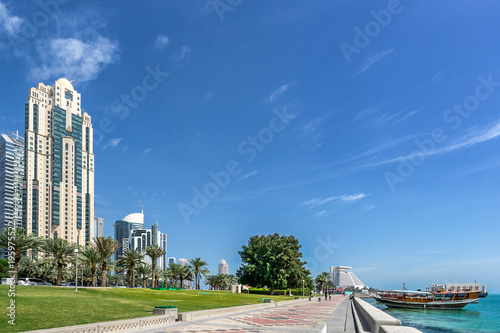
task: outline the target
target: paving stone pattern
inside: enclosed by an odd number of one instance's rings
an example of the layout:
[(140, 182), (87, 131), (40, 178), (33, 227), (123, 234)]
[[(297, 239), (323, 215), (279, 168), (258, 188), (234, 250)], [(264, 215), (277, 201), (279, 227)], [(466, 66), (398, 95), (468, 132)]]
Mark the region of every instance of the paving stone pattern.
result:
[(331, 301), (324, 301), (318, 302), (317, 298), (312, 301), (308, 301), (286, 306), (279, 306), (272, 308), (214, 318), (209, 318), (195, 322), (179, 323), (158, 329), (158, 332), (179, 333), (196, 332), (211, 333), (209, 332), (241, 333), (290, 332), (307, 332), (311, 329), (319, 322), (326, 322), (345, 297), (341, 296), (334, 296)]

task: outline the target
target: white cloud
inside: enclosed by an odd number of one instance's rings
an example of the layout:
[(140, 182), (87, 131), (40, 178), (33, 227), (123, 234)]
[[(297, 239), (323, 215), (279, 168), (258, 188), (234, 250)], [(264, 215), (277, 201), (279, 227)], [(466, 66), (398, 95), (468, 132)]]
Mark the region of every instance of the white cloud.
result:
[(186, 45), (183, 45), (181, 48), (176, 50), (172, 56), (172, 60), (173, 60), (176, 62), (180, 62), (189, 61), (191, 54), (191, 47)]
[(323, 216), (328, 213), (326, 210), (323, 210), (319, 212), (314, 214), (316, 216)]
[(7, 32), (7, 34), (11, 36), (14, 35), (19, 32), (20, 28), (24, 21), (22, 18), (12, 15), (11, 15), (9, 11), (4, 4), (0, 2), (0, 27)]
[(342, 202), (353, 202), (361, 199), (367, 196), (363, 193), (357, 193), (359, 194), (333, 196), (322, 199), (323, 198), (316, 198), (306, 201), (305, 201), (301, 204), (307, 206), (312, 209), (313, 208), (333, 201)]
[(362, 67), (355, 75), (356, 76), (366, 71), (373, 66), (373, 65), (381, 60), (393, 52), (394, 50), (395, 49), (391, 48), (384, 51), (371, 56), (366, 60)]
[(248, 178), (257, 174), (259, 172), (256, 170), (253, 171), (243, 176), (244, 179)]
[(144, 150), (143, 153), (145, 154), (149, 154), (152, 150), (152, 148), (148, 148)]
[(212, 99), (212, 98), (214, 95), (214, 93), (212, 92), (208, 92), (210, 93), (207, 93), (201, 101), (200, 104), (206, 103), (207, 102)]
[(167, 46), (169, 42), (169, 38), (166, 36), (159, 35), (156, 40), (154, 44), (153, 48), (159, 50), (163, 49)]
[(407, 155), (379, 161), (361, 166), (363, 168), (370, 167), (374, 167), (410, 159), (425, 157), (451, 152), (465, 148), (494, 139), (500, 136), (500, 120), (492, 125), (473, 131), (461, 138), (443, 147), (435, 149), (424, 151), (421, 150), (415, 151)]
[(103, 149), (107, 149), (109, 147), (113, 148), (117, 146), (123, 139), (124, 138), (114, 138), (110, 140), (109, 141), (105, 146), (104, 144)]
[(90, 41), (85, 41), (75, 38), (62, 38), (52, 39), (47, 42), (40, 42), (37, 46), (37, 50), (41, 60), (40, 66), (33, 68), (31, 74), (39, 80), (47, 80), (51, 78), (65, 77), (78, 83), (92, 80), (96, 78), (106, 65), (114, 63), (118, 60), (118, 42), (113, 42), (106, 38), (99, 36), (96, 40)]
[(268, 97), (264, 98), (263, 102), (266, 104), (268, 104), (272, 103), (282, 96), (282, 95), (296, 83), (296, 81), (292, 81), (288, 83), (283, 85), (282, 85), (272, 92)]

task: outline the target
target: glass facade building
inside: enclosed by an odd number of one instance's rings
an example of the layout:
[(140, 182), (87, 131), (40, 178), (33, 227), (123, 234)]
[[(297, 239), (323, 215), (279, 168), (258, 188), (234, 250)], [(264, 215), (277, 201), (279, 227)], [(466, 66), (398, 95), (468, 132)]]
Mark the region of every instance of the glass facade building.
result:
[(22, 223), (28, 232), (44, 238), (63, 238), (72, 243), (83, 245), (94, 237), (94, 179), (95, 163), (93, 151), (93, 132), (90, 115), (82, 113), (81, 96), (67, 79), (58, 79), (51, 87), (40, 82), (35, 89), (31, 87), (25, 108), (25, 177), (23, 183), (23, 204)]
[[(3, 232), (5, 227), (22, 227), (22, 222), (23, 181), (24, 175), (24, 139), (16, 134), (12, 133), (0, 134), (0, 232)], [(2, 258), (5, 257), (4, 253), (1, 254)]]

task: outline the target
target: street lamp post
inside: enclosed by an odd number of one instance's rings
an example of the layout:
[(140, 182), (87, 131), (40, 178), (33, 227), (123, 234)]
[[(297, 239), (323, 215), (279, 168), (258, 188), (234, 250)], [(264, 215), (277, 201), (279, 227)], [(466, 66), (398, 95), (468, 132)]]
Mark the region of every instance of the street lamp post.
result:
[(76, 260), (75, 279), (75, 291), (78, 291), (77, 287), (78, 277), (78, 248), (75, 248), (74, 251)]
[(303, 298), (304, 296), (304, 286), (305, 280), (303, 280)]

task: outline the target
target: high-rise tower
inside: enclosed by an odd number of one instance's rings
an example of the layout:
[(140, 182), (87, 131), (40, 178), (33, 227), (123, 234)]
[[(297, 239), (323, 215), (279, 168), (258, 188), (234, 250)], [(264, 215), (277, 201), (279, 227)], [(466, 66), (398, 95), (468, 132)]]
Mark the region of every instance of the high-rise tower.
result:
[(5, 227), (22, 227), (22, 204), (24, 169), (24, 139), (14, 133), (0, 134), (0, 232), (3, 232)]
[(82, 112), (81, 96), (67, 79), (61, 78), (51, 87), (40, 82), (35, 89), (31, 87), (25, 108), (25, 176), (23, 192), (23, 225), (29, 232), (45, 238), (62, 238), (81, 245), (92, 239), (94, 232), (94, 173), (93, 132), (90, 115)]

